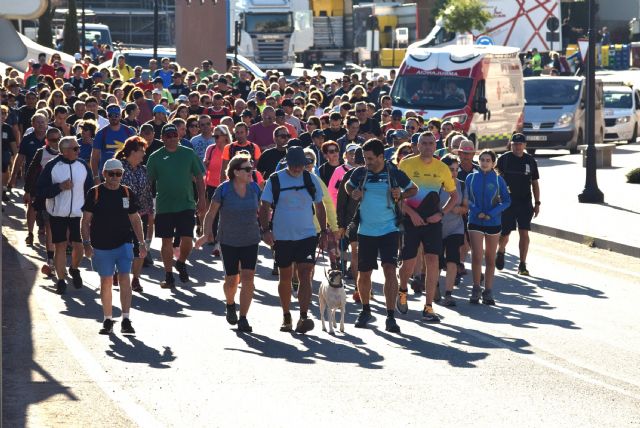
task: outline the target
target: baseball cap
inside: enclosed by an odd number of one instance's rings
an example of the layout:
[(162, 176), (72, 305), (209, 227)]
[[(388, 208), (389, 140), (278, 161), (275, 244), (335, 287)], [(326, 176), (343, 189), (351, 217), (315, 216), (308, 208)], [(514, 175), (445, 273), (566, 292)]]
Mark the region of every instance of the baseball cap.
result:
[(520, 133), (514, 133), (511, 137), (511, 142), (514, 143), (526, 143), (526, 138), (524, 134)]
[(303, 144), (301, 140), (296, 138), (290, 138), (287, 144), (287, 148), (296, 147), (303, 147)]
[(141, 74), (141, 79), (149, 79), (150, 75), (151, 74), (147, 71), (143, 71)]
[(92, 74), (92, 78), (102, 78), (103, 76), (101, 72), (95, 72)]
[(157, 77), (153, 79), (153, 83), (155, 84), (156, 83), (164, 83), (163, 79), (161, 77)]
[[(160, 105), (156, 105), (153, 109), (153, 114), (160, 113), (169, 114), (169, 113), (165, 107), (163, 106), (165, 105), (158, 104)], [(164, 133), (164, 129), (163, 127), (163, 131)]]
[(279, 108), (275, 110), (275, 116), (278, 117), (284, 117), (286, 115), (283, 109)]
[(359, 145), (354, 143), (351, 143), (346, 146), (346, 150), (345, 150), (347, 153), (350, 152), (357, 150), (360, 146)]
[(185, 95), (183, 94), (181, 95), (176, 99), (181, 102), (186, 102), (188, 101), (188, 97)]
[(64, 83), (62, 87), (62, 90), (74, 90), (74, 86), (71, 83), (67, 82), (68, 83)]
[(282, 101), (281, 105), (284, 107), (294, 107), (295, 104), (294, 104), (293, 100), (289, 99), (286, 99)]
[(397, 117), (402, 118), (402, 111), (397, 109), (396, 109), (392, 111), (391, 116), (393, 117)]
[(294, 146), (287, 149), (286, 158), (288, 166), (296, 167), (309, 165), (311, 163), (309, 159), (306, 158), (303, 148), (299, 146)]
[(159, 89), (154, 89), (152, 92), (152, 94), (158, 94), (162, 95), (163, 91)]
[(82, 55), (79, 53), (75, 53), (74, 55), (74, 59), (76, 60), (80, 60), (82, 59)]
[(460, 145), (456, 152), (458, 153), (462, 152), (467, 153), (475, 153), (475, 147), (472, 141), (466, 139), (461, 141)]
[(392, 135), (393, 138), (400, 139), (406, 139), (410, 138), (410, 136), (408, 132), (402, 129), (398, 130), (396, 130)]
[(252, 117), (253, 115), (250, 110), (246, 109), (242, 111), (241, 116), (242, 117)]
[(166, 135), (170, 133), (178, 133), (176, 126), (170, 123), (164, 125), (161, 132), (161, 135)]
[(323, 137), (324, 139), (324, 133), (321, 129), (317, 129), (313, 131), (312, 130), (311, 137), (314, 138)]
[(120, 170), (124, 170), (122, 162), (120, 160), (113, 158), (111, 158), (106, 161), (103, 166), (103, 171)]
[(119, 115), (121, 114), (121, 110), (119, 106), (114, 104), (110, 104), (112, 105), (107, 106), (106, 111), (107, 111), (107, 115)]
[(385, 134), (385, 140), (387, 144), (391, 145), (394, 142), (392, 141), (395, 133), (395, 130), (393, 129), (388, 129)]
[(258, 99), (262, 100), (266, 99), (266, 95), (265, 92), (261, 91), (257, 91), (255, 94), (255, 98)]
[(228, 80), (224, 77), (223, 78), (222, 76), (217, 79), (218, 84), (219, 83), (226, 84), (228, 84)]
[(274, 97), (275, 98), (281, 97), (282, 95), (279, 90), (278, 92), (276, 89), (276, 91), (272, 91), (270, 95)]

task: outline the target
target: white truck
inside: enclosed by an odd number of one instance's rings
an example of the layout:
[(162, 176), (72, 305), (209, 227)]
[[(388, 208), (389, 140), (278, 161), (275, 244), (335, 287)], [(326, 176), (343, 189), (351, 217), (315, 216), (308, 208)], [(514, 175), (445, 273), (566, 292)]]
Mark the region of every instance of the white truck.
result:
[(295, 66), (295, 52), (313, 46), (313, 33), (311, 27), (311, 12), (308, 5), (308, 0), (232, 0), (228, 2), (229, 31), (227, 40), (228, 52), (234, 52), (236, 43), (236, 22), (238, 22), (240, 31), (237, 52), (252, 61), (262, 69), (277, 69), (289, 74)]
[[(486, 9), (492, 16), (483, 31), (473, 31), (473, 36), (476, 43), (518, 47), (522, 53), (535, 48), (541, 52), (562, 48), (562, 36), (559, 27), (555, 32), (556, 39), (552, 42), (547, 40), (548, 33), (547, 22), (550, 18), (555, 18), (560, 25), (561, 20), (561, 0), (483, 0)], [(435, 25), (425, 39), (416, 42), (410, 46), (412, 48), (451, 44), (455, 44), (458, 34), (446, 29), (442, 18), (437, 18)]]

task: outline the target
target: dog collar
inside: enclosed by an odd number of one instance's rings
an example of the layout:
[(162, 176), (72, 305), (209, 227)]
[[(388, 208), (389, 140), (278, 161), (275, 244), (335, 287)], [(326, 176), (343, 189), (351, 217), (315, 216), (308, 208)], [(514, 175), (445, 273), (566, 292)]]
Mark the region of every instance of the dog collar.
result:
[(343, 288), (343, 284), (342, 283), (338, 286), (334, 285), (330, 283), (329, 282), (329, 286), (332, 288), (337, 288), (335, 289)]

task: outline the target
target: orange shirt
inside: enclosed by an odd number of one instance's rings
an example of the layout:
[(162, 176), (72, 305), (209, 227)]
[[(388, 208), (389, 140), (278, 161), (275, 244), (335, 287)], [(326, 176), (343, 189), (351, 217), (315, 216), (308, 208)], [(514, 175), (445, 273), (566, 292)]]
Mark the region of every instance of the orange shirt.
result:
[(221, 147), (217, 144), (212, 144), (207, 149), (205, 153), (205, 159), (206, 173), (205, 182), (207, 186), (216, 187), (220, 185), (220, 179), (223, 160), (222, 157), (225, 147)]
[[(261, 155), (261, 150), (257, 144), (247, 141), (244, 145), (240, 145), (236, 140), (233, 143), (225, 146), (222, 155), (222, 159), (228, 161), (232, 158), (231, 153), (232, 145), (235, 154), (240, 150), (246, 150), (253, 154), (252, 159), (255, 163), (258, 161)], [(252, 151), (249, 147), (249, 144), (253, 146)]]

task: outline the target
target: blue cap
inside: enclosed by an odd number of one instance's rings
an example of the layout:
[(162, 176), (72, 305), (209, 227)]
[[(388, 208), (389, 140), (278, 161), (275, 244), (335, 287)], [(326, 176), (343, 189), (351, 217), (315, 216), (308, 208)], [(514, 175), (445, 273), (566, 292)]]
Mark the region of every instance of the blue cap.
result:
[(170, 114), (169, 113), (165, 106), (161, 104), (157, 105), (153, 108), (153, 114), (159, 113), (163, 113), (166, 115)]

